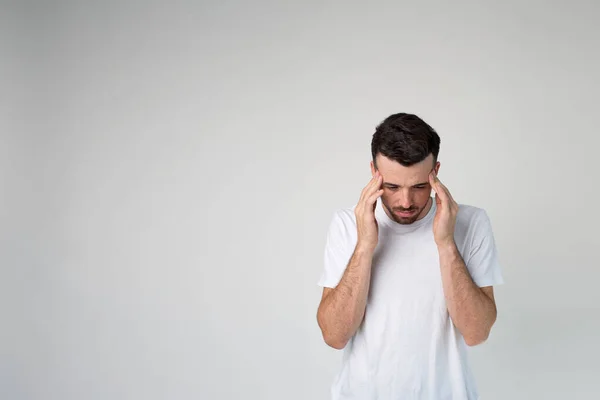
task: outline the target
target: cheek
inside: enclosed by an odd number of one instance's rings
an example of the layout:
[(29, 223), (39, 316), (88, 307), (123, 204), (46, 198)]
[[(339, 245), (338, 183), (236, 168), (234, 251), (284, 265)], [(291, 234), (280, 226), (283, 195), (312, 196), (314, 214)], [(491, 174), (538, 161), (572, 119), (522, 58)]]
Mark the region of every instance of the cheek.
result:
[(383, 191), (385, 192), (380, 196), (380, 200), (385, 204), (389, 204), (392, 198), (392, 197), (387, 191)]
[(420, 192), (415, 195), (415, 199), (418, 204), (422, 207), (426, 206), (428, 201), (431, 194), (431, 190), (421, 190)]
[(394, 192), (388, 189), (383, 188), (385, 189), (384, 190), (380, 198), (387, 202), (393, 199), (394, 197)]

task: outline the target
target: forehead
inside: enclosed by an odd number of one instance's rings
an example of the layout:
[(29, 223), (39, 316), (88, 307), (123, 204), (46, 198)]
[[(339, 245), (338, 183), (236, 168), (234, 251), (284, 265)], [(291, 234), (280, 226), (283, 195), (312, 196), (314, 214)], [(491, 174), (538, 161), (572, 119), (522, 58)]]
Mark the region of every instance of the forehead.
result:
[(380, 154), (376, 156), (377, 167), (383, 178), (383, 182), (386, 183), (402, 186), (409, 186), (421, 183), (427, 183), (429, 180), (429, 173), (433, 168), (433, 156), (430, 154), (426, 159), (419, 163), (407, 167)]

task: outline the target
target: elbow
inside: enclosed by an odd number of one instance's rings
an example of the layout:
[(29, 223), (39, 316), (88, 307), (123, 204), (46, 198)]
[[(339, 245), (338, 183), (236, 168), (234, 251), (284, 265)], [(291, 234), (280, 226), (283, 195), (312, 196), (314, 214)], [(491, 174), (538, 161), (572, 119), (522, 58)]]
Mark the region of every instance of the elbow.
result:
[(326, 344), (330, 347), (337, 350), (341, 350), (344, 349), (347, 343), (347, 340), (343, 340), (342, 338), (339, 338), (323, 335), (323, 338)]
[(463, 335), (466, 344), (471, 347), (477, 346), (482, 344), (488, 340), (491, 331), (497, 317), (494, 315), (493, 319), (487, 324), (485, 326), (481, 326)]
[(319, 323), (320, 329), (321, 329), (322, 337), (324, 341), (328, 346), (337, 350), (341, 350), (346, 346), (347, 342), (344, 338), (339, 335), (333, 335), (329, 333), (322, 323)]
[(321, 331), (322, 337), (324, 341), (328, 346), (337, 350), (343, 349), (347, 345), (348, 340), (338, 334), (336, 335), (332, 334), (330, 329), (328, 329), (328, 326), (320, 309), (318, 310), (317, 317), (317, 322), (319, 327)]
[(489, 332), (478, 332), (480, 333), (476, 333), (469, 335), (465, 335), (464, 338), (466, 345), (472, 347), (477, 346), (486, 342), (489, 336)]
[(487, 340), (487, 337), (465, 337), (465, 344), (466, 342), (467, 346), (472, 347), (477, 346), (483, 343)]

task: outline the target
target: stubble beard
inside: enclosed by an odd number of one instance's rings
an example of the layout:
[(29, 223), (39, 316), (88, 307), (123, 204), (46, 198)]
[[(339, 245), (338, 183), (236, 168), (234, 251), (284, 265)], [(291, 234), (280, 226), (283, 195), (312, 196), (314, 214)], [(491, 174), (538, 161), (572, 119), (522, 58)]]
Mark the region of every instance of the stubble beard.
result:
[[(428, 206), (430, 199), (428, 199), (427, 203), (421, 208), (417, 210), (417, 212), (413, 216), (409, 217), (400, 217), (395, 214), (394, 210), (390, 208), (387, 204), (383, 203), (383, 204), (388, 211), (392, 219), (399, 224), (408, 225), (413, 223), (418, 220), (422, 213), (424, 209)], [(399, 211), (409, 211), (404, 209)], [(412, 211), (415, 208), (411, 207)]]

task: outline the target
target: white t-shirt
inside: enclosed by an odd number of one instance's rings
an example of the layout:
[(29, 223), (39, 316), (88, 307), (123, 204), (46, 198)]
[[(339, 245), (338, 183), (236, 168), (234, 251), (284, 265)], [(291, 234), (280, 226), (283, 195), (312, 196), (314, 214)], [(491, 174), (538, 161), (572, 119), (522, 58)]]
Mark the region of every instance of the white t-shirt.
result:
[[(341, 369), (331, 387), (332, 400), (479, 400), (477, 388), (467, 358), (468, 347), (449, 316), (444, 296), (437, 246), (434, 241), (432, 225), (436, 207), (434, 199), (433, 204), (426, 216), (410, 225), (400, 225), (388, 217), (379, 200), (375, 212), (379, 227), (379, 241), (373, 257), (371, 283), (363, 322), (344, 349)], [(460, 204), (455, 229), (455, 241), (473, 280), (479, 287), (502, 284), (503, 280), (489, 218), (482, 208)], [(324, 269), (318, 284), (324, 287), (335, 287), (340, 281), (357, 242), (356, 220), (353, 207), (336, 210), (330, 225), (325, 246)]]

